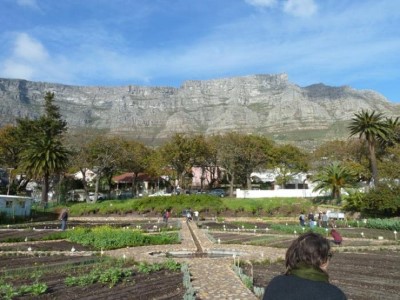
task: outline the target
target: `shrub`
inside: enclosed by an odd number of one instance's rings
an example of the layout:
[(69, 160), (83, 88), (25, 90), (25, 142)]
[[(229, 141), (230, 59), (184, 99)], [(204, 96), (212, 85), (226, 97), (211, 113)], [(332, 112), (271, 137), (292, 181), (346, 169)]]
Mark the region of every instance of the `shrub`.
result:
[(103, 250), (116, 249), (131, 246), (157, 245), (162, 244), (171, 244), (179, 242), (178, 233), (164, 233), (152, 235), (147, 235), (135, 230), (117, 228), (113, 228), (109, 226), (100, 226), (95, 228), (77, 228), (74, 230), (68, 231), (68, 238), (73, 242), (75, 242), (85, 246), (89, 246), (98, 250), (105, 249)]
[(400, 211), (400, 186), (398, 185), (381, 184), (376, 187), (370, 190), (364, 197), (361, 211), (363, 215), (377, 217), (393, 217), (399, 215)]

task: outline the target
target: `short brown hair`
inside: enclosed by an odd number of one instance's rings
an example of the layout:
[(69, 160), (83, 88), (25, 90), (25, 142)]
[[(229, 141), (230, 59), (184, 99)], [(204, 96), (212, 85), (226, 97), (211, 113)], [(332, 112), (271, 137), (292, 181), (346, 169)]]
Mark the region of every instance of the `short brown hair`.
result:
[(290, 274), (290, 271), (296, 268), (299, 263), (305, 264), (311, 266), (320, 270), (320, 266), (327, 262), (329, 257), (330, 251), (330, 245), (328, 240), (319, 234), (312, 232), (308, 232), (301, 235), (295, 240), (292, 243), (289, 247), (286, 253), (286, 274)]

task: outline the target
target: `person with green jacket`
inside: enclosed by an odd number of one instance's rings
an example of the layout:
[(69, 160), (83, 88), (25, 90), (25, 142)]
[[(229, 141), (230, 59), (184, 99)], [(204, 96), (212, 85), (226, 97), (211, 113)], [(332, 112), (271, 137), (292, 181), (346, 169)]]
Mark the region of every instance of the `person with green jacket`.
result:
[(265, 290), (263, 300), (273, 300), (277, 299), (282, 300), (314, 300), (345, 300), (347, 298), (343, 291), (329, 282), (329, 277), (327, 270), (332, 254), (330, 250), (330, 243), (326, 238), (316, 233), (308, 232), (301, 235), (295, 240), (291, 244), (286, 253), (285, 261), (286, 271), (284, 275), (277, 276), (271, 280)]

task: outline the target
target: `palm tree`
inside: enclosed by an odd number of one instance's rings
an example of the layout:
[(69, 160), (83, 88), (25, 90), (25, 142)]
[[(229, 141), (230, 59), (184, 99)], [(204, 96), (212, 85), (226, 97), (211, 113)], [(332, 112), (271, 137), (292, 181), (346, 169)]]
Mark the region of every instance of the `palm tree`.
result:
[(34, 140), (30, 140), (21, 154), (22, 167), (26, 170), (27, 174), (35, 178), (43, 178), (42, 199), (43, 204), (48, 202), (49, 181), (50, 177), (53, 173), (57, 173), (66, 169), (68, 163), (68, 159), (70, 154), (68, 150), (64, 147), (59, 139), (48, 138), (47, 136), (43, 136), (42, 138)]
[(378, 174), (376, 156), (376, 144), (378, 140), (387, 140), (388, 135), (390, 130), (387, 123), (384, 119), (383, 115), (374, 111), (370, 112), (362, 110), (361, 112), (355, 114), (348, 128), (350, 129), (350, 136), (359, 135), (359, 139), (364, 138), (366, 141), (368, 146), (370, 166), (373, 180), (373, 184), (378, 184)]
[(398, 117), (394, 119), (390, 118), (386, 118), (385, 122), (387, 127), (388, 132), (386, 137), (385, 138), (387, 139), (384, 139), (378, 138), (380, 145), (384, 148), (391, 147), (400, 142), (400, 124), (399, 117)]
[(351, 187), (354, 185), (356, 174), (344, 166), (336, 162), (334, 162), (325, 167), (316, 177), (313, 181), (317, 183), (317, 186), (312, 190), (315, 191), (321, 190), (324, 191), (330, 191), (333, 199), (341, 200), (341, 188)]

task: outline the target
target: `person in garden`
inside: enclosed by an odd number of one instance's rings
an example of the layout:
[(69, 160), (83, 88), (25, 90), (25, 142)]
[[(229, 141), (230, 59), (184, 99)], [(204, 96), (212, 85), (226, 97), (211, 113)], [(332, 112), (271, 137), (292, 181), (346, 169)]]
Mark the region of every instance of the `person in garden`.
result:
[(168, 223), (168, 221), (171, 215), (171, 213), (169, 209), (168, 209), (165, 211), (164, 218), (165, 223)]
[(68, 215), (68, 210), (69, 209), (65, 208), (61, 211), (59, 218), (59, 219), (61, 222), (61, 230), (64, 231), (65, 231), (67, 227)]
[(195, 221), (199, 221), (199, 213), (196, 209), (196, 211), (194, 211), (193, 215), (194, 213), (194, 219)]
[(192, 221), (192, 213), (190, 208), (188, 211), (187, 209), (186, 216), (186, 221), (188, 222)]
[(314, 228), (315, 224), (315, 217), (313, 213), (311, 211), (308, 215), (308, 221), (310, 228)]
[(301, 227), (302, 225), (304, 228), (305, 224), (305, 217), (304, 213), (301, 213), (299, 217), (299, 221)]
[(299, 236), (289, 247), (286, 253), (285, 260), (286, 271), (284, 275), (278, 275), (272, 279), (266, 288), (263, 298), (265, 300), (304, 299), (311, 300), (315, 299), (336, 300), (348, 299), (343, 291), (329, 282), (329, 277), (327, 270), (332, 254), (330, 250), (330, 244), (328, 240), (319, 234), (312, 232), (308, 232)]
[(326, 212), (324, 211), (322, 215), (322, 227), (324, 228), (328, 228), (328, 224), (329, 218)]
[(322, 215), (323, 215), (321, 211), (318, 213), (318, 226), (321, 227), (322, 227)]
[(330, 236), (331, 235), (333, 239), (332, 242), (336, 245), (341, 245), (343, 240), (341, 235), (340, 234), (336, 229), (332, 228), (330, 232)]

